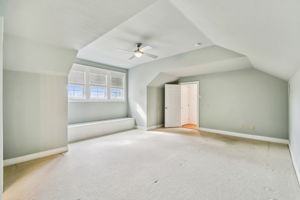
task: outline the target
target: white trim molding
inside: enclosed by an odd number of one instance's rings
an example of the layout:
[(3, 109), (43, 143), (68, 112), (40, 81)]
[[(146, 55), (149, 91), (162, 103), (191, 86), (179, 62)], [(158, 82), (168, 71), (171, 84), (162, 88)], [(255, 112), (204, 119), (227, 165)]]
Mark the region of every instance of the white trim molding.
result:
[(158, 124), (160, 125), (156, 125), (148, 127), (147, 126), (147, 130), (150, 130), (163, 127), (163, 124)]
[(154, 129), (163, 127), (163, 124), (159, 124), (159, 125), (150, 126), (148, 127), (144, 126), (140, 126), (136, 125), (136, 128), (140, 130), (145, 130), (146, 131)]
[(284, 139), (269, 137), (264, 136), (252, 135), (245, 133), (232, 132), (228, 131), (218, 130), (206, 128), (201, 128), (201, 127), (197, 130), (208, 132), (224, 135), (238, 137), (243, 138), (256, 140), (270, 142), (284, 144), (289, 144), (289, 143), (288, 139)]
[(300, 166), (297, 165), (297, 161), (296, 163), (295, 157), (292, 150), (291, 145), (289, 145), (289, 149), (292, 161), (293, 166), (295, 171), (299, 186), (300, 186), (300, 170), (299, 172), (300, 167), (299, 169)]
[(18, 157), (5, 160), (4, 161), (4, 166), (8, 166), (16, 164), (21, 163), (28, 161), (33, 160), (40, 158), (46, 157), (52, 155), (63, 153), (68, 151), (68, 147), (66, 146), (64, 147), (62, 147), (45, 151), (40, 152), (26, 155)]

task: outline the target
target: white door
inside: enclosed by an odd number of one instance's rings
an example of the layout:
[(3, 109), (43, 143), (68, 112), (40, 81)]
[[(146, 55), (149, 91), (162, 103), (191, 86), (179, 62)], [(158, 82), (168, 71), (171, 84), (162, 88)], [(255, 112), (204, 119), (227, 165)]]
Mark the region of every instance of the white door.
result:
[(180, 85), (170, 84), (165, 84), (165, 127), (180, 127), (181, 125), (181, 87)]

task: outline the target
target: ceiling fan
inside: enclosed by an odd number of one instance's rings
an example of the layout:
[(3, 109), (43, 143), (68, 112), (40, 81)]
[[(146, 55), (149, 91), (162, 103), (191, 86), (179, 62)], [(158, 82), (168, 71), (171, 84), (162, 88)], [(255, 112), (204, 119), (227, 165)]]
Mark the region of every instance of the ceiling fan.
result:
[(133, 53), (133, 55), (127, 59), (131, 60), (135, 58), (139, 58), (143, 56), (144, 55), (150, 57), (154, 59), (158, 58), (158, 56), (148, 53), (144, 52), (153, 48), (150, 46), (141, 46), (144, 44), (140, 43), (136, 43), (136, 49), (133, 51), (125, 50), (121, 49), (117, 49), (119, 50), (127, 52)]

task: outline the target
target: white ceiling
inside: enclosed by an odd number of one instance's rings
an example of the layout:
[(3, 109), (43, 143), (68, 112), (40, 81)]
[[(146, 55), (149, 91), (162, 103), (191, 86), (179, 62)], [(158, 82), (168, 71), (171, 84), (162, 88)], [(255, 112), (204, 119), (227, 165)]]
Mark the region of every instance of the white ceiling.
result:
[[(144, 63), (153, 61), (153, 59), (145, 56), (131, 60), (127, 59), (132, 56), (132, 53), (123, 52), (118, 50), (119, 49), (135, 50), (135, 43), (140, 42), (149, 45), (154, 48), (146, 52), (160, 56), (159, 59), (175, 55), (181, 53), (209, 46), (212, 44), (193, 23), (189, 20), (175, 7), (168, 1), (161, 0), (153, 4), (107, 33), (80, 50), (77, 57), (80, 58), (93, 61), (120, 67), (129, 68)], [(195, 43), (200, 42), (202, 43), (201, 47), (195, 47)]]
[[(250, 0), (246, 1), (236, 0), (228, 0), (224, 1), (216, 0), (113, 0), (28, 0), (0, 0), (0, 12), (5, 14), (5, 33), (35, 41), (76, 49), (80, 49), (79, 57), (90, 60), (127, 68), (151, 61), (151, 59), (141, 58), (130, 62), (126, 59), (131, 55), (114, 50), (118, 48), (133, 49), (135, 42), (143, 42), (154, 47), (149, 52), (157, 55), (162, 58), (184, 53), (195, 49), (194, 43), (203, 41), (204, 47), (214, 44), (239, 53), (246, 56), (255, 68), (284, 79), (289, 79), (300, 66), (300, 13), (300, 0)], [(239, 63), (236, 59), (234, 66)]]
[(241, 56), (242, 57), (238, 57), (228, 58), (224, 60), (218, 61), (214, 61), (204, 64), (194, 64), (194, 65), (179, 69), (173, 70), (168, 71), (168, 74), (179, 77), (183, 77), (199, 75), (214, 73), (221, 72), (238, 70), (242, 69), (251, 68), (252, 66), (247, 57)]
[(5, 33), (8, 34), (25, 38), (31, 40), (74, 49), (79, 49), (115, 27), (155, 1), (156, 0), (69, 0), (0, 0), (0, 16), (3, 11), (5, 19)]
[(300, 66), (300, 58), (299, 54), (300, 50), (300, 0), (250, 0), (246, 1), (236, 0), (228, 0), (224, 1), (216, 0), (171, 0), (182, 13), (186, 16), (217, 45), (221, 46), (246, 55), (250, 60), (254, 67), (261, 70), (284, 79), (289, 79), (296, 71)]
[(190, 76), (201, 75), (213, 73), (253, 68), (247, 57), (243, 55), (218, 46), (211, 46), (209, 47), (203, 48), (185, 53), (166, 58), (134, 67), (131, 72), (131, 76), (139, 76), (135, 78), (137, 78), (139, 83), (142, 84), (153, 87), (162, 87), (166, 83), (176, 80), (181, 77)]

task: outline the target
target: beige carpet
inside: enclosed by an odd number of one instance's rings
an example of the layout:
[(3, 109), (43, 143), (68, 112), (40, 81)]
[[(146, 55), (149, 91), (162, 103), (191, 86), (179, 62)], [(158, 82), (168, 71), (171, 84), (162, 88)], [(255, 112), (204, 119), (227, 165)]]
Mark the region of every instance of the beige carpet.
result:
[(220, 136), (214, 134), (204, 133), (189, 129), (158, 129), (153, 131), (134, 130), (76, 143), (69, 145), (70, 151), (66, 154), (33, 161), (5, 168), (5, 185), (4, 200), (296, 200), (300, 199), (300, 191), (296, 178), (287, 146)]

